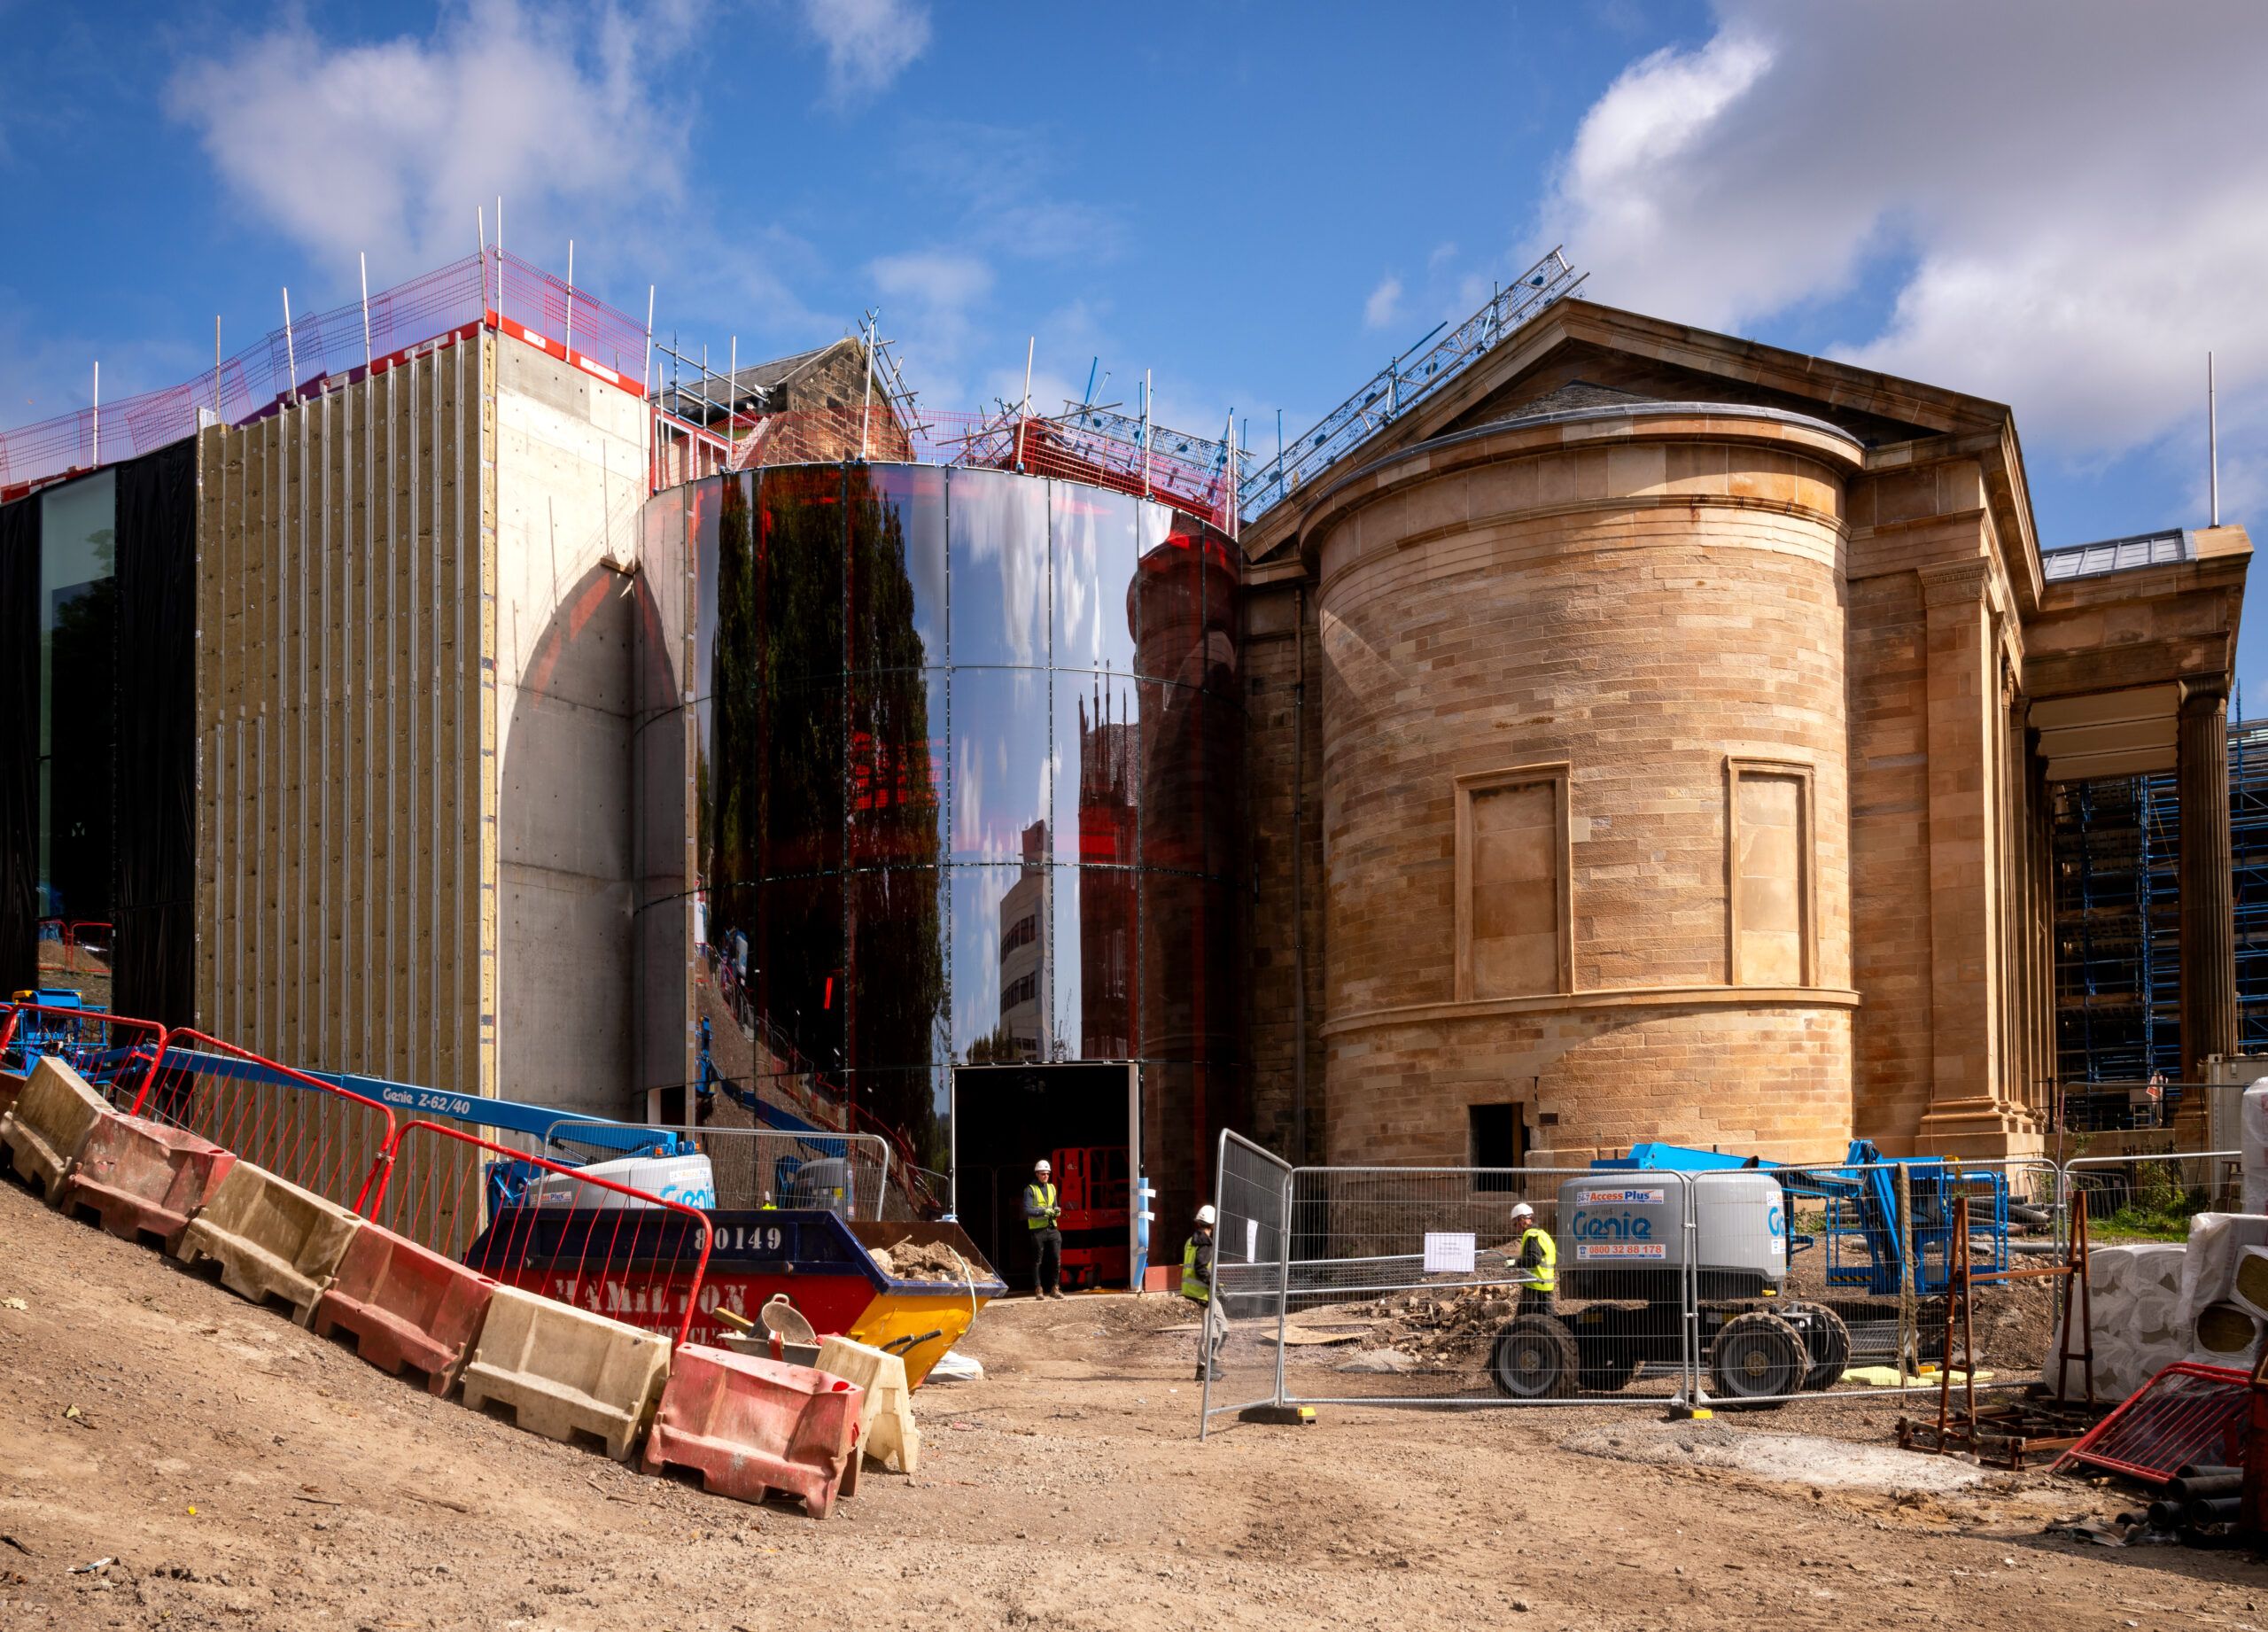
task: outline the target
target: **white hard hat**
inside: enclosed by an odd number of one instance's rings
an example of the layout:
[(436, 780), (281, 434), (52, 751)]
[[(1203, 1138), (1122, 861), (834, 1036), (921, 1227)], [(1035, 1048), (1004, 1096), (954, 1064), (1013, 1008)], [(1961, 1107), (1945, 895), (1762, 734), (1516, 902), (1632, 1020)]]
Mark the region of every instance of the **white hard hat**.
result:
[(1049, 1162), (1043, 1157), (1035, 1162), (1034, 1169), (1035, 1172), (1044, 1172), (1051, 1170)]
[(1534, 1208), (1526, 1202), (1518, 1202), (1511, 1209), (1511, 1216), (1515, 1219), (1534, 1217)]
[(1196, 1215), (1196, 1223), (1209, 1225), (1216, 1222), (1216, 1209), (1209, 1203), (1200, 1208)]

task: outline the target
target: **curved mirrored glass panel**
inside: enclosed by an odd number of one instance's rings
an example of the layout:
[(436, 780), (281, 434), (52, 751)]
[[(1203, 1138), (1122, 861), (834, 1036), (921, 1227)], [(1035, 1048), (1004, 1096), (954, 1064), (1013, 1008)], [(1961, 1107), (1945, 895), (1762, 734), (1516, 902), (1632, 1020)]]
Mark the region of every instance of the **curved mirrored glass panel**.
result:
[(775, 1105), (857, 1108), (907, 1132), (924, 1152), (951, 1065), (1124, 1060), (1159, 1069), (1157, 1092), (1205, 1107), (1239, 1082), (1241, 697), (1233, 618), (1235, 576), (1228, 540), (1161, 506), (1076, 483), (959, 468), (857, 464), (788, 467), (714, 478), (688, 490), (687, 534), (694, 567), (696, 1006), (718, 1075), (765, 1081)]

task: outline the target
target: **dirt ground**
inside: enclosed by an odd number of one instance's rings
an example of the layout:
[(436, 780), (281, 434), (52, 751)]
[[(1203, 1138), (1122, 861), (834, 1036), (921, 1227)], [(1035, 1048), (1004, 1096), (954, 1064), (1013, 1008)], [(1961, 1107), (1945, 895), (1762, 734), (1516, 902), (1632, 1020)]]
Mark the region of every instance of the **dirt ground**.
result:
[(1656, 1409), (1481, 1412), (1328, 1410), (1309, 1428), (1231, 1426), (1199, 1443), (1191, 1344), (1177, 1301), (1118, 1297), (994, 1306), (966, 1347), (987, 1364), (986, 1381), (920, 1392), (925, 1462), (917, 1478), (873, 1473), (827, 1522), (708, 1497), (447, 1404), (139, 1248), (60, 1217), (9, 1183), (0, 1204), (0, 1628), (681, 1628), (1043, 1625), (1068, 1629), (1505, 1626), (1598, 1629), (1961, 1624), (1974, 1628), (2268, 1627), (2268, 1569), (2241, 1555), (2093, 1547), (2042, 1535), (2051, 1518), (2129, 1506), (2128, 1492), (2041, 1475), (1992, 1475), (1966, 1491), (1809, 1481), (1806, 1453), (1785, 1459), (1796, 1483), (1759, 1473), (1795, 1430), (1890, 1440), (1891, 1411), (1881, 1402), (1806, 1406), (1701, 1435), (1711, 1455), (1686, 1455)]

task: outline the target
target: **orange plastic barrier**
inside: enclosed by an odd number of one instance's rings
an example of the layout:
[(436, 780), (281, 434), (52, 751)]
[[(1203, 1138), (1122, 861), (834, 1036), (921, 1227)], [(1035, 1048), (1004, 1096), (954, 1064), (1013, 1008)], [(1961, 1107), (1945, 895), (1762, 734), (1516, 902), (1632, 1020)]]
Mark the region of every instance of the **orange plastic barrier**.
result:
[(234, 1163), (235, 1154), (192, 1134), (138, 1117), (108, 1116), (96, 1123), (63, 1190), (59, 1203), (66, 1211), (93, 1211), (109, 1232), (129, 1240), (151, 1234), (169, 1249)]
[(641, 1461), (643, 1471), (656, 1474), (672, 1465), (698, 1472), (704, 1490), (754, 1504), (773, 1488), (799, 1496), (812, 1518), (827, 1516), (856, 1442), (864, 1392), (852, 1382), (809, 1368), (687, 1343), (678, 1348)]
[(445, 1397), (456, 1384), (469, 1352), (479, 1336), (497, 1282), (380, 1226), (365, 1222), (340, 1261), (335, 1281), (318, 1298), (311, 1324), (315, 1333), (326, 1338), (339, 1327), (354, 1334), (360, 1356), (391, 1375), (399, 1375), (405, 1364), (424, 1374), (430, 1393)]

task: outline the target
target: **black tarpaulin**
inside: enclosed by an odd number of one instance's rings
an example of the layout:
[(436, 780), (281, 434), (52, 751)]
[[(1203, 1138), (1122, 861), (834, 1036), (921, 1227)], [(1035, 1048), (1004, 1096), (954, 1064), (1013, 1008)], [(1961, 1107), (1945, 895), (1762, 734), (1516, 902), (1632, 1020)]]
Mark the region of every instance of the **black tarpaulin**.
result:
[(35, 984), (37, 803), (39, 689), (40, 499), (35, 495), (0, 506), (0, 996)]
[(192, 970), (195, 626), (195, 442), (187, 439), (117, 469), (116, 531), (119, 613), (113, 888), (113, 1011), (175, 1026), (191, 1023), (194, 1006)]

